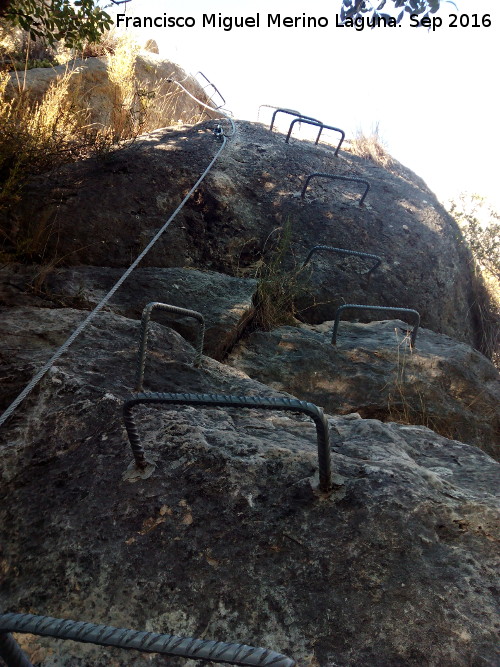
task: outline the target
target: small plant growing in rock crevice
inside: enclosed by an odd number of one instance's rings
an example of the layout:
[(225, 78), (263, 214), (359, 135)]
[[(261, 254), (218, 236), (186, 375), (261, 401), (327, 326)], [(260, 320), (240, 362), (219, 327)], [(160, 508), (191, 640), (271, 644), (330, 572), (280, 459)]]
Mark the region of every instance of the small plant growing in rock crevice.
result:
[(272, 249), (257, 262), (255, 277), (259, 281), (254, 299), (255, 312), (252, 322), (252, 329), (271, 330), (279, 326), (297, 324), (295, 304), (297, 297), (307, 291), (307, 286), (302, 267), (297, 265), (291, 251), (292, 226), (289, 220), (280, 227), (275, 229), (269, 236), (264, 247), (263, 254), (268, 244), (273, 243)]

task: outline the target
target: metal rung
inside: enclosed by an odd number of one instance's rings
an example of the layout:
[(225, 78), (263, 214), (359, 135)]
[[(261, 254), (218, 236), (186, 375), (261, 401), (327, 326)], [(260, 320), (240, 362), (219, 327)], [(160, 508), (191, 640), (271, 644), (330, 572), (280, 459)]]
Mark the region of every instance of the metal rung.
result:
[(335, 315), (335, 319), (331, 343), (336, 346), (337, 340), (337, 333), (341, 315), (344, 310), (349, 309), (356, 309), (360, 310), (363, 309), (379, 311), (400, 312), (410, 313), (415, 316), (416, 321), (410, 337), (410, 343), (411, 347), (415, 347), (418, 330), (420, 323), (420, 317), (419, 312), (413, 309), (396, 307), (376, 306), (356, 304), (345, 304), (336, 309)]
[[(218, 105), (215, 110), (217, 110), (224, 106), (227, 102), (218, 89), (206, 76), (203, 72), (199, 71), (195, 75), (195, 77), (200, 75), (207, 81), (207, 85), (203, 86), (203, 90), (206, 90), (206, 88), (210, 87), (214, 89), (214, 94), (216, 94), (222, 99), (222, 104)], [(213, 95), (209, 98), (209, 102), (213, 102)]]
[(305, 122), (306, 120), (310, 121), (314, 121), (316, 123), (320, 123), (322, 122), (312, 117), (306, 116), (296, 111), (290, 109), (284, 108), (277, 108), (273, 114), (270, 127), (271, 132), (274, 126), (275, 119), (278, 113), (284, 113), (289, 115), (298, 116), (298, 121), (302, 120)]
[(326, 250), (340, 254), (350, 255), (375, 260), (375, 264), (370, 269), (364, 273), (370, 278), (372, 273), (382, 262), (382, 258), (376, 255), (367, 253), (323, 245), (317, 245), (311, 249), (302, 266), (305, 267), (310, 260), (313, 254), (319, 250)]
[(294, 660), (271, 650), (240, 644), (180, 637), (179, 636), (124, 629), (90, 623), (29, 614), (0, 614), (0, 656), (6, 663), (7, 667), (34, 667), (9, 633), (14, 632), (47, 636), (103, 646), (111, 646), (126, 649), (133, 649), (144, 652), (183, 657), (191, 659), (256, 667), (292, 667), (296, 664)]
[[(260, 115), (260, 110), (263, 108), (275, 109), (274, 110), (281, 108), (279, 107), (274, 105), (264, 104), (260, 104), (258, 108), (257, 121), (259, 121)], [(300, 112), (293, 110), (288, 110), (299, 116), (301, 115)]]
[(334, 155), (337, 156), (340, 148), (345, 138), (345, 133), (342, 129), (331, 126), (325, 124), (320, 121), (312, 120), (303, 117), (301, 118), (296, 118), (291, 122), (287, 136), (284, 143), (288, 143), (295, 123), (300, 122), (314, 126), (318, 127), (320, 128), (317, 137), (315, 141), (315, 145), (318, 145), (319, 140), (321, 136), (323, 129), (327, 129), (341, 133), (341, 137), (339, 142), (336, 148)]
[(301, 198), (304, 199), (305, 197), (306, 190), (311, 179), (317, 177), (326, 178), (332, 180), (338, 180), (358, 182), (365, 185), (365, 190), (358, 205), (361, 207), (370, 188), (370, 184), (365, 180), (353, 177), (348, 177), (325, 173), (321, 173), (317, 172), (308, 176), (303, 187), (301, 194)]
[(171, 305), (158, 302), (152, 302), (147, 304), (142, 313), (141, 322), (141, 334), (138, 353), (136, 379), (136, 391), (142, 391), (146, 361), (147, 343), (151, 314), (154, 309), (158, 309), (170, 312), (195, 318), (200, 324), (198, 332), (196, 347), (196, 352), (193, 364), (196, 368), (200, 365), (204, 342), (205, 325), (203, 315), (199, 312)]
[(245, 408), (260, 408), (270, 410), (279, 410), (301, 412), (312, 418), (316, 426), (319, 468), (319, 490), (326, 492), (331, 489), (331, 463), (329, 433), (328, 423), (322, 409), (311, 403), (296, 399), (253, 397), (211, 394), (167, 393), (140, 393), (132, 396), (125, 401), (123, 408), (123, 417), (125, 425), (137, 468), (144, 471), (151, 463), (145, 459), (145, 454), (133, 416), (132, 411), (135, 406), (141, 404), (182, 404), (198, 406), (215, 406)]

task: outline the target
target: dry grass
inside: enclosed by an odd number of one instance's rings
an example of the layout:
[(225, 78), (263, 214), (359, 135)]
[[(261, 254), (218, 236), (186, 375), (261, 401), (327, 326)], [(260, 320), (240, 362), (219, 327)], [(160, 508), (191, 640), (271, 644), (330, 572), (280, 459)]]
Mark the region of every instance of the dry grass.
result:
[[(18, 89), (13, 90), (7, 71), (0, 74), (0, 211), (5, 211), (20, 199), (23, 187), (31, 176), (56, 170), (65, 162), (94, 155), (100, 155), (125, 144), (124, 140), (133, 139), (141, 133), (177, 122), (177, 101), (182, 93), (152, 76), (149, 84), (140, 84), (136, 75), (136, 61), (140, 46), (127, 36), (118, 38), (110, 31), (99, 48), (107, 55), (109, 84), (107, 92), (112, 100), (112, 116), (104, 123), (90, 123), (91, 113), (85, 100), (88, 93), (81, 78), (68, 67), (65, 74), (55, 79), (43, 97), (36, 102), (25, 88), (23, 73), (15, 74)], [(5, 261), (53, 261), (44, 254), (47, 237), (51, 232), (41, 220), (22, 226), (23, 232), (12, 228), (5, 213), (0, 224), (0, 253)], [(0, 30), (0, 50), (17, 49), (25, 36)], [(33, 43), (28, 42), (24, 57), (27, 64), (33, 52)], [(60, 46), (59, 53), (62, 61), (74, 54)]]
[(139, 48), (136, 42), (126, 35), (118, 40), (113, 53), (108, 56), (108, 76), (113, 89), (113, 112), (111, 127), (116, 141), (132, 137), (140, 131), (140, 120), (137, 116), (137, 89), (135, 75), (135, 64)]
[(101, 35), (99, 42), (86, 42), (83, 47), (82, 51), (78, 53), (78, 56), (82, 58), (106, 56), (110, 54), (114, 54), (119, 43), (120, 37), (115, 29), (112, 28)]
[(255, 329), (270, 330), (280, 326), (297, 324), (295, 302), (298, 296), (306, 290), (304, 275), (301, 265), (295, 265), (291, 268), (286, 268), (290, 265), (292, 227), (289, 221), (282, 226), (276, 229), (269, 236), (265, 246), (273, 245), (268, 253), (264, 247), (262, 258), (256, 263), (254, 276), (259, 280), (254, 301), (255, 311), (251, 327)]
[[(395, 330), (397, 349), (397, 356), (394, 376), (388, 384), (387, 408), (389, 420), (397, 423), (422, 425), (435, 430), (436, 424), (430, 419), (424, 394), (418, 391), (415, 399), (415, 388), (413, 378), (409, 378), (407, 365), (413, 351), (410, 345), (410, 332), (401, 338), (399, 330)], [(407, 389), (411, 385), (410, 393)]]
[(362, 158), (367, 159), (384, 168), (389, 169), (393, 166), (394, 161), (387, 151), (380, 134), (378, 122), (374, 127), (370, 135), (366, 135), (360, 130), (358, 130), (356, 137), (350, 141), (346, 148), (350, 152)]
[(6, 74), (0, 74), (0, 123), (2, 130), (0, 141), (0, 180), (2, 187), (0, 198), (0, 208), (15, 197), (28, 174), (45, 170), (71, 152), (75, 136), (85, 124), (85, 114), (80, 111), (75, 111), (69, 90), (70, 75), (69, 71), (51, 85), (39, 103), (33, 103), (22, 86), (14, 97), (7, 95), (6, 87), (10, 77)]
[[(14, 96), (6, 91), (9, 78), (7, 73), (0, 74), (0, 125), (2, 129), (0, 136), (0, 210), (7, 209), (20, 199), (23, 187), (31, 175), (49, 172), (66, 162), (110, 149), (111, 142), (106, 132), (87, 125), (88, 114), (75, 97), (78, 93), (78, 86), (71, 86), (72, 72), (68, 71), (54, 81), (40, 101), (34, 102), (18, 80), (19, 88)], [(30, 225), (30, 234), (24, 235), (4, 224), (0, 229), (3, 261), (30, 259), (39, 260), (46, 242), (47, 231), (41, 221), (39, 225)]]

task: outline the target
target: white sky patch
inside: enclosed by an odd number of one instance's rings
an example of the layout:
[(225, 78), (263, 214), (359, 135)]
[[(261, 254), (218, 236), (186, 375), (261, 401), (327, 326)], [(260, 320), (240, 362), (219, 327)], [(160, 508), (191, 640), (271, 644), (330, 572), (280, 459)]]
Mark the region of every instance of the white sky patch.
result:
[[(458, 12), (452, 4), (443, 4), (438, 16), (443, 19), (443, 25), (434, 31), (411, 27), (407, 16), (402, 27), (357, 30), (336, 27), (336, 14), (340, 12), (340, 0), (320, 0), (307, 3), (294, 0), (212, 0), (132, 0), (127, 6), (119, 6), (118, 11), (129, 16), (154, 16), (193, 17), (197, 22), (195, 28), (141, 28), (134, 31), (142, 43), (151, 37), (157, 41), (162, 56), (175, 61), (192, 74), (200, 70), (222, 91), (236, 117), (256, 121), (259, 104), (270, 104), (293, 108), (346, 131), (348, 138), (361, 129), (369, 133), (376, 122), (391, 153), (425, 180), (442, 200), (464, 190), (480, 192), (500, 207), (496, 158), (500, 148), (498, 74), (500, 55), (500, 0), (456, 0)], [(254, 17), (260, 13), (260, 28), (234, 28), (229, 31), (202, 25), (202, 15), (221, 12), (222, 16)], [(328, 28), (288, 28), (266, 27), (269, 15), (328, 17)], [(449, 27), (452, 14), (467, 15), (469, 27)], [(480, 25), (484, 15), (490, 14), (491, 27), (471, 27), (475, 14)]]

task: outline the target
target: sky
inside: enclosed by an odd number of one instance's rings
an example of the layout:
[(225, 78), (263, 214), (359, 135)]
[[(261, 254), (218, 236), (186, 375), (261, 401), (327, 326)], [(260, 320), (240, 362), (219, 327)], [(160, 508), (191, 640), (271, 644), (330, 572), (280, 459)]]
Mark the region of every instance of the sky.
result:
[[(498, 72), (500, 56), (500, 0), (456, 0), (455, 4), (443, 3), (438, 15), (443, 24), (432, 29), (412, 27), (406, 16), (401, 27), (358, 30), (336, 26), (336, 16), (340, 11), (340, 0), (266, 0), (131, 0), (129, 4), (119, 6), (118, 11), (128, 16), (193, 17), (195, 27), (137, 28), (132, 31), (142, 43), (151, 37), (157, 41), (162, 56), (178, 63), (188, 72), (195, 73), (200, 70), (219, 88), (236, 118), (256, 120), (259, 104), (266, 104), (291, 108), (345, 130), (348, 138), (360, 130), (369, 134), (376, 125), (390, 153), (424, 179), (442, 201), (463, 191), (476, 192), (485, 196), (500, 209), (500, 192), (496, 159), (500, 149), (500, 95), (498, 89)], [(328, 27), (267, 27), (267, 14), (302, 17), (327, 17)], [(260, 17), (260, 27), (222, 28), (202, 25), (203, 14), (219, 15), (226, 17)], [(457, 27), (450, 27), (454, 14), (458, 15)], [(271, 113), (263, 109), (261, 121)]]

